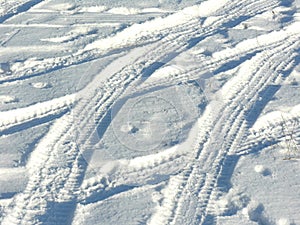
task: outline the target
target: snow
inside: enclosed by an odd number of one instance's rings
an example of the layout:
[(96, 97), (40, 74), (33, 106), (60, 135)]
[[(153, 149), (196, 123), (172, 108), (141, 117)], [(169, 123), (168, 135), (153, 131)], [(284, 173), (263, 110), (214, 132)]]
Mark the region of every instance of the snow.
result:
[(130, 0), (76, 0), (5, 0), (0, 2), (0, 225), (23, 224), (99, 224), (103, 225), (118, 224), (173, 224), (230, 225), (234, 224), (261, 225), (300, 225), (300, 165), (300, 26), (299, 17), (300, 1), (270, 0), (200, 0), (171, 1), (167, 0), (134, 1)]
[(17, 101), (17, 99), (15, 97), (6, 95), (1, 95), (0, 98), (0, 103), (3, 104), (12, 103)]

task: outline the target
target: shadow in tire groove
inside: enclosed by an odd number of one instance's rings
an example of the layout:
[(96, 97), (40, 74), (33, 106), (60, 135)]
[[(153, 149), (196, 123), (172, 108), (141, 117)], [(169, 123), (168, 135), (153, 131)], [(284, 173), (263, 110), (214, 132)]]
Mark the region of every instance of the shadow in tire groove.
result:
[(45, 214), (40, 216), (38, 219), (43, 224), (52, 224), (67, 225), (71, 225), (73, 220), (73, 218), (77, 203), (75, 199), (70, 201), (64, 202), (48, 202), (47, 205), (47, 210)]
[(268, 85), (264, 90), (259, 93), (259, 99), (255, 102), (253, 106), (248, 112), (246, 115), (246, 119), (249, 127), (252, 127), (262, 112), (265, 107), (268, 103), (278, 91), (279, 90), (281, 86), (279, 85)]
[(231, 187), (232, 187), (231, 182), (230, 180), (232, 176), (236, 166), (239, 160), (240, 156), (236, 155), (228, 155), (223, 164), (220, 176), (218, 179), (217, 183), (217, 187), (223, 192), (228, 192)]

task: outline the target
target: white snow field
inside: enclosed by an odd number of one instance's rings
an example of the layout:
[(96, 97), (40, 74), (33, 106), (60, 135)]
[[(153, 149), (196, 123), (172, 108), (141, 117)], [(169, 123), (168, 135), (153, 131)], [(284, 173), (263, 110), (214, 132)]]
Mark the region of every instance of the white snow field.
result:
[(143, 1), (121, 0), (0, 0), (0, 225), (7, 225), (143, 225), (300, 225), (300, 0), (151, 0)]

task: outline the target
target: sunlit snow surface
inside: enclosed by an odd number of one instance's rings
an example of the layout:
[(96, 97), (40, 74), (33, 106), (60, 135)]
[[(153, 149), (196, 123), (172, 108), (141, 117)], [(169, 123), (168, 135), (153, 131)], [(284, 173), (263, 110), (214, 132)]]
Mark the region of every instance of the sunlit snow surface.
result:
[(0, 5), (0, 225), (25, 224), (92, 225), (127, 224), (230, 225), (234, 224), (287, 225), (300, 224), (300, 21), (300, 0), (200, 0), (175, 1), (165, 0), (135, 1), (58, 0), (1, 0)]

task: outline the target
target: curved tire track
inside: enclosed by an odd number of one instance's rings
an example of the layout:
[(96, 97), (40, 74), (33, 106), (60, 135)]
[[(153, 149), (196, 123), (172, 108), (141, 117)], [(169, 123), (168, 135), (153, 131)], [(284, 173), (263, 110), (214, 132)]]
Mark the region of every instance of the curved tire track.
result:
[[(64, 217), (71, 216), (73, 209), (62, 213), (57, 220), (51, 221), (51, 217), (53, 213), (57, 213), (63, 204), (56, 204), (54, 203), (60, 202), (72, 208), (77, 201), (73, 194), (77, 191), (83, 177), (86, 166), (78, 148), (89, 148), (89, 140), (94, 133), (93, 121), (94, 117), (93, 111), (99, 115), (99, 121), (112, 105), (115, 100), (124, 92), (124, 88), (137, 79), (146, 61), (154, 62), (164, 57), (165, 52), (172, 51), (183, 51), (185, 48), (185, 44), (187, 37), (193, 37), (197, 32), (191, 32), (196, 28), (192, 27), (191, 30), (186, 30), (186, 36), (180, 36), (177, 29), (175, 38), (166, 39), (166, 45), (162, 45), (157, 54), (154, 58), (147, 55), (132, 66), (126, 67), (120, 72), (115, 74), (107, 83), (107, 89), (103, 88), (101, 93), (95, 96), (90, 92), (91, 96), (86, 96), (80, 104), (76, 105), (73, 112), (80, 123), (79, 128), (83, 128), (85, 134), (77, 137), (79, 144), (77, 145), (72, 140), (78, 128), (72, 122), (74, 117), (68, 114), (58, 121), (52, 128), (48, 136), (49, 140), (43, 140), (37, 148), (34, 156), (42, 160), (36, 164), (32, 161), (31, 174), (33, 175), (24, 193), (18, 196), (15, 200), (15, 211), (6, 221), (23, 224), (28, 223), (34, 219), (40, 218), (43, 222), (48, 223), (62, 222)], [(41, 196), (44, 196), (47, 201), (45, 206), (40, 209), (36, 209), (35, 199)], [(170, 47), (170, 43), (175, 40), (179, 40), (182, 44)], [(66, 161), (60, 162), (62, 156), (65, 156)], [(99, 87), (94, 87), (93, 92), (99, 90)], [(58, 169), (58, 162), (62, 164)], [(213, 31), (215, 27), (210, 28)], [(107, 94), (113, 94), (108, 97)], [(88, 112), (88, 116), (84, 113)], [(50, 204), (52, 200), (54, 204)]]
[[(244, 120), (247, 112), (258, 99), (258, 93), (265, 89), (268, 84), (275, 81), (278, 75), (276, 71), (286, 65), (281, 63), (282, 57), (289, 63), (293, 58), (292, 47), (299, 44), (295, 39), (293, 40), (297, 43), (288, 45), (284, 44), (270, 51), (277, 55), (270, 57), (260, 54), (260, 57), (255, 57), (258, 62), (255, 62), (255, 67), (259, 68), (258, 71), (254, 70), (249, 81), (250, 85), (243, 88), (239, 85), (236, 87), (240, 88), (240, 95), (229, 100), (227, 105), (221, 111), (220, 117), (210, 133), (210, 137), (200, 143), (197, 151), (196, 162), (189, 166), (191, 171), (186, 183), (181, 181), (177, 186), (184, 186), (184, 190), (181, 190), (173, 195), (173, 199), (165, 200), (165, 204), (150, 222), (158, 224), (204, 224), (208, 222), (208, 218), (213, 215), (213, 210), (210, 206), (212, 202), (217, 196), (216, 190), (218, 178), (222, 170), (222, 164), (225, 160), (228, 154), (234, 150), (235, 144), (239, 143), (237, 138), (242, 137), (248, 122)], [(178, 189), (171, 184), (166, 190), (166, 193), (171, 192)], [(169, 215), (165, 219), (163, 215), (159, 215), (159, 212), (165, 212), (171, 209)], [(268, 66), (276, 60), (275, 67), (270, 71)], [(255, 98), (254, 103), (247, 100)], [(220, 137), (225, 141), (218, 141)], [(168, 205), (173, 201), (173, 206)]]
[[(73, 195), (78, 188), (83, 178), (84, 171), (86, 166), (78, 148), (84, 148), (88, 147), (89, 138), (95, 132), (89, 120), (94, 117), (95, 102), (97, 102), (96, 108), (98, 115), (103, 115), (111, 105), (114, 100), (123, 92), (125, 87), (139, 74), (145, 61), (149, 60), (149, 55), (146, 55), (138, 67), (141, 67), (139, 71), (131, 66), (124, 69), (120, 72), (116, 74), (106, 83), (108, 88), (106, 91), (102, 89), (102, 93), (95, 95), (89, 96), (74, 108), (73, 112), (80, 123), (79, 129), (83, 126), (85, 135), (76, 137), (80, 143), (78, 147), (72, 140), (78, 128), (72, 124), (73, 115), (68, 114), (54, 124), (49, 133), (37, 147), (32, 156), (29, 162), (28, 167), (32, 176), (24, 193), (17, 196), (13, 202), (14, 208), (12, 214), (8, 214), (7, 218), (2, 222), (12, 224), (25, 224), (37, 219), (45, 223), (50, 224), (61, 223), (72, 214), (74, 204), (76, 204), (76, 196)], [(178, 45), (171, 47), (172, 50), (181, 48), (185, 43), (186, 36), (182, 36), (183, 32), (179, 33), (176, 29), (176, 36), (167, 40), (165, 45), (161, 45), (159, 56), (151, 60), (155, 61), (166, 53), (166, 48), (173, 40), (178, 38), (182, 40), (182, 45)], [(39, 199), (42, 195), (46, 201), (44, 206), (36, 209), (35, 199)], [(63, 205), (67, 206), (71, 210), (67, 210), (53, 218), (53, 214), (57, 213)], [(190, 30), (184, 31), (189, 35), (194, 35)], [(104, 95), (110, 93), (114, 94), (106, 98)], [(97, 87), (92, 89), (97, 92)], [(84, 113), (89, 112), (88, 116)], [(132, 70), (135, 73), (131, 74)], [(62, 163), (62, 158), (65, 158)]]
[[(144, 165), (134, 162), (131, 167), (131, 162), (119, 162), (120, 168), (116, 169), (113, 180), (116, 180), (116, 182), (122, 184), (126, 184), (126, 180), (131, 180), (130, 177), (134, 178), (139, 177), (138, 181), (139, 180), (143, 181), (143, 177), (139, 171), (140, 167), (142, 168), (144, 177), (147, 176), (151, 177), (150, 175), (160, 170), (163, 171), (169, 171), (168, 165), (171, 164), (171, 160), (181, 161), (182, 167), (191, 159), (190, 154), (187, 149), (183, 151), (180, 150), (172, 151), (172, 153), (165, 153), (161, 155), (154, 156), (149, 158), (148, 156), (144, 157), (140, 157), (131, 161), (139, 160)], [(159, 80), (159, 82), (152, 83), (143, 85), (134, 90), (136, 94), (136, 92), (141, 92), (141, 93), (159, 85), (165, 86), (172, 85), (184, 80), (189, 80), (197, 77), (197, 76), (202, 70), (197, 68), (197, 69), (180, 73), (178, 76), (176, 73), (176, 79), (171, 79)], [(238, 50), (236, 51), (229, 50), (232, 52), (230, 56), (231, 57), (219, 58), (216, 59), (199, 66), (203, 70), (209, 70), (213, 71), (218, 70), (218, 67), (230, 62), (230, 60), (237, 58), (242, 57), (243, 54), (247, 54), (247, 52)], [(250, 50), (256, 52), (264, 48), (272, 49), (279, 45), (284, 41), (286, 37), (285, 36), (277, 40), (275, 40), (267, 45), (263, 47), (259, 45), (255, 48), (251, 47)], [(82, 191), (86, 197), (86, 192), (87, 193), (90, 192), (89, 187), (84, 187), (88, 189)], [(97, 184), (91, 185), (91, 189), (95, 189), (95, 185), (97, 186)], [(177, 168), (174, 168), (172, 173), (176, 172)], [(209, 126), (214, 126), (210, 124)]]

